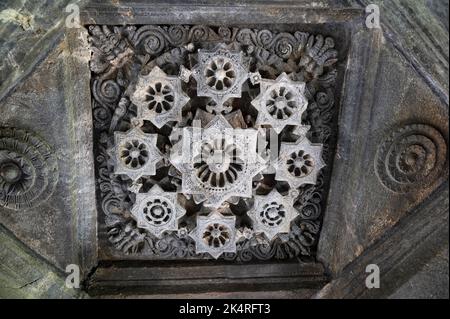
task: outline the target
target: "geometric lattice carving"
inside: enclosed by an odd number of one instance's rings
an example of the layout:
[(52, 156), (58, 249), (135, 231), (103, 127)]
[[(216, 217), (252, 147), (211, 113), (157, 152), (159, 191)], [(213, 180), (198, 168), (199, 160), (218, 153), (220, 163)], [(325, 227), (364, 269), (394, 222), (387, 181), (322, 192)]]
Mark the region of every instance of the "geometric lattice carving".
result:
[(196, 253), (209, 253), (212, 257), (216, 259), (224, 253), (236, 253), (236, 232), (235, 228), (236, 216), (223, 216), (219, 211), (214, 211), (207, 216), (201, 215), (197, 216), (197, 226), (190, 234), (196, 245)]
[(258, 110), (258, 116), (256, 122), (256, 126), (265, 125), (270, 125), (279, 134), (286, 125), (301, 125), (302, 114), (306, 110), (308, 101), (304, 95), (305, 87), (305, 82), (295, 82), (289, 79), (286, 73), (282, 73), (276, 80), (261, 79), (260, 84), (260, 94), (252, 101), (252, 105)]
[(243, 197), (252, 197), (252, 178), (265, 168), (264, 160), (256, 153), (257, 139), (257, 130), (234, 129), (222, 115), (218, 115), (202, 130), (191, 128), (184, 128), (182, 140), (174, 147), (170, 162), (182, 173), (182, 193), (194, 195), (196, 203), (204, 202), (204, 206), (217, 208), (225, 201), (234, 196)]
[(325, 165), (322, 158), (322, 150), (323, 146), (320, 144), (312, 144), (305, 136), (301, 136), (295, 143), (282, 143), (278, 160), (275, 165), (276, 174), (275, 179), (279, 181), (287, 181), (292, 188), (297, 188), (304, 184), (316, 184), (318, 173)]
[(283, 196), (275, 189), (265, 196), (254, 196), (254, 207), (248, 212), (248, 216), (251, 218), (253, 227), (255, 233), (264, 233), (269, 240), (271, 240), (280, 233), (289, 233), (291, 221), (299, 215), (293, 206), (295, 198), (298, 194), (297, 190), (287, 196)]
[(232, 52), (222, 45), (218, 45), (213, 51), (198, 50), (198, 63), (193, 70), (192, 74), (197, 83), (197, 95), (209, 97), (216, 103), (219, 108), (231, 97), (241, 97), (242, 87), (243, 83), (248, 79), (248, 72), (243, 65), (241, 52)]
[(148, 193), (140, 193), (136, 194), (136, 201), (131, 211), (137, 222), (138, 227), (146, 229), (152, 234), (157, 237), (160, 237), (166, 231), (178, 231), (178, 219), (185, 214), (185, 209), (177, 202), (177, 194), (173, 192), (166, 192), (157, 185), (154, 185)]
[[(333, 95), (337, 71), (334, 65), (338, 56), (332, 39), (300, 31), (282, 32), (259, 29), (177, 25), (165, 26), (145, 25), (141, 26), (93, 26), (89, 29), (93, 55), (91, 59), (94, 133), (100, 209), (104, 212), (107, 237), (114, 247), (125, 254), (136, 253), (143, 259), (217, 258), (242, 261), (296, 258), (302, 256), (314, 256), (324, 205), (316, 199), (325, 198), (329, 170), (325, 168), (322, 174), (317, 174), (332, 155), (336, 127), (333, 123), (335, 108)], [(277, 199), (269, 202), (263, 218), (249, 218), (251, 209), (273, 197)], [(271, 139), (273, 134), (281, 145), (280, 160)], [(272, 171), (266, 170), (268, 165), (260, 155), (275, 160)], [(264, 142), (262, 126), (274, 129)], [(283, 197), (276, 190), (285, 190), (287, 180), (291, 194)], [(170, 196), (170, 203), (162, 200)], [(186, 213), (179, 213), (181, 207)]]
[(188, 102), (189, 98), (181, 89), (181, 82), (178, 77), (173, 76), (169, 76), (165, 73), (156, 65), (148, 75), (144, 75), (140, 74), (136, 89), (132, 95), (131, 100), (138, 108), (137, 116), (142, 119), (151, 121), (156, 127), (160, 128), (170, 121), (181, 121), (182, 117), (182, 107)]
[(135, 127), (125, 132), (114, 132), (115, 146), (109, 150), (109, 154), (114, 161), (114, 174), (121, 174), (126, 175), (134, 181), (138, 180), (141, 176), (153, 176), (156, 172), (156, 163), (162, 159), (162, 155), (156, 146), (157, 138), (157, 134), (145, 134), (139, 127)]

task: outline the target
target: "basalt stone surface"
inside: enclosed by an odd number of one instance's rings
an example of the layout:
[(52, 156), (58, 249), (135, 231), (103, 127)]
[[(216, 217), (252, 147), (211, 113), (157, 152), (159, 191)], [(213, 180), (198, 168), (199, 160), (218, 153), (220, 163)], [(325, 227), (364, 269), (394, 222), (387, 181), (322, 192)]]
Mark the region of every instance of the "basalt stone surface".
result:
[[(87, 148), (93, 143), (88, 139), (83, 140), (82, 134), (90, 133), (88, 129), (82, 126), (87, 124), (85, 119), (74, 119), (72, 111), (65, 101), (65, 65), (67, 58), (64, 48), (64, 43), (60, 43), (56, 49), (39, 65), (35, 72), (22, 83), (17, 90), (2, 102), (2, 114), (2, 149), (18, 156), (13, 162), (22, 162), (29, 172), (30, 185), (24, 185), (19, 190), (20, 185), (13, 185), (14, 188), (2, 188), (3, 207), (0, 222), (33, 249), (60, 268), (65, 270), (66, 264), (78, 263), (79, 248), (77, 234), (77, 222), (81, 217), (74, 208), (81, 203), (78, 197), (85, 192), (84, 198), (90, 197), (89, 178), (84, 179), (83, 184), (78, 184), (82, 172), (74, 169), (79, 165), (85, 165), (89, 169), (89, 151), (83, 152), (77, 145), (84, 144)], [(12, 198), (16, 188), (18, 193), (25, 193), (22, 197)], [(89, 214), (88, 210), (83, 209), (85, 216)]]
[[(442, 237), (448, 230), (448, 176), (448, 47), (448, 25), (442, 22), (442, 10), (433, 0), (407, 3), (381, 1), (381, 30), (365, 27), (364, 1), (275, 2), (213, 2), (206, 6), (196, 1), (170, 3), (80, 1), (81, 27), (69, 29), (65, 24), (67, 2), (23, 2), (22, 6), (7, 0), (0, 5), (0, 50), (6, 58), (0, 62), (0, 208), (2, 254), (0, 291), (4, 297), (83, 297), (63, 288), (66, 265), (80, 265), (83, 290), (94, 296), (110, 296), (120, 292), (123, 296), (210, 293), (205, 296), (251, 296), (251, 290), (293, 298), (405, 297), (448, 298), (448, 273), (437, 275), (448, 262), (448, 242)], [(392, 282), (376, 292), (367, 290), (364, 285), (365, 267), (369, 262), (382, 264), (381, 277)], [(38, 266), (34, 272), (19, 262), (23, 257)], [(229, 129), (234, 141), (218, 136)], [(274, 137), (281, 146), (279, 150), (271, 149)], [(408, 292), (412, 286), (424, 288), (422, 292)], [(196, 128), (204, 134), (197, 141)]]

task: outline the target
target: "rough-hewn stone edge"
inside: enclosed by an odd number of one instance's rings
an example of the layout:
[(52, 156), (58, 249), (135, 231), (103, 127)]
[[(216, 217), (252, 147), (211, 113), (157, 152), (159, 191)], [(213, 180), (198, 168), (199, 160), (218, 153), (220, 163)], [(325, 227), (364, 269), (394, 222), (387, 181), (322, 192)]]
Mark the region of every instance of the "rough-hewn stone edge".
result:
[(49, 53), (60, 41), (62, 37), (62, 32), (60, 26), (63, 24), (59, 20), (59, 26), (54, 29), (49, 31), (41, 40), (42, 44), (40, 47), (40, 50), (36, 50), (36, 52), (29, 52), (30, 57), (31, 55), (30, 61), (26, 62), (20, 66), (18, 72), (13, 74), (5, 81), (0, 85), (0, 101), (7, 97), (17, 86), (35, 70), (36, 66), (40, 64)]
[(9, 231), (0, 224), (0, 298), (17, 299), (32, 299), (36, 298), (43, 299), (55, 299), (84, 298), (88, 296), (79, 290), (67, 288), (65, 284), (65, 274), (37, 255), (30, 249), (21, 242)]
[[(449, 186), (447, 181), (425, 201), (401, 220), (380, 239), (367, 249), (356, 259), (345, 268), (339, 276), (324, 287), (314, 298), (386, 298), (422, 268), (424, 264), (436, 255), (444, 245), (449, 243)], [(380, 270), (380, 289), (367, 289), (365, 283), (367, 275), (365, 267), (370, 264), (377, 264)]]
[(128, 294), (141, 295), (183, 294), (222, 293), (253, 291), (306, 290), (320, 290), (329, 280), (324, 274), (324, 267), (318, 263), (277, 263), (273, 262), (249, 265), (235, 264), (209, 264), (194, 262), (190, 265), (141, 263), (137, 262), (132, 264), (125, 262), (108, 262), (100, 265), (92, 275), (86, 286), (87, 291), (91, 296)]
[[(23, 52), (25, 57), (17, 67), (16, 71), (10, 74), (7, 79), (0, 84), (0, 101), (4, 100), (7, 97), (28, 77), (45, 58), (61, 41), (64, 31), (64, 21), (66, 17), (66, 13), (62, 11), (60, 16), (54, 21), (54, 27), (46, 30), (39, 38), (39, 40), (32, 39), (35, 44), (32, 50), (28, 52)], [(69, 3), (77, 4), (81, 7), (89, 0), (74, 0)], [(47, 15), (45, 19), (52, 19), (52, 16)], [(17, 28), (21, 28), (21, 26), (17, 26)], [(34, 31), (30, 29), (29, 32)]]
[(84, 279), (96, 265), (98, 253), (97, 246), (97, 213), (95, 193), (95, 183), (93, 141), (93, 130), (90, 88), (90, 73), (89, 66), (90, 52), (87, 42), (87, 30), (83, 28), (65, 30), (65, 39), (66, 51), (64, 79), (64, 93), (66, 107), (70, 124), (68, 128), (70, 139), (70, 149), (73, 153), (73, 163), (71, 175), (73, 179), (71, 183), (72, 189), (71, 201), (76, 238), (72, 242), (77, 246), (79, 263)]
[(308, 299), (316, 293), (317, 293), (317, 289), (307, 289), (289, 290), (278, 290), (272, 291), (268, 290), (264, 291), (243, 291), (223, 292), (189, 293), (181, 294), (183, 293), (165, 294), (144, 294), (140, 295), (136, 294), (128, 294), (104, 295), (98, 296), (98, 299), (175, 299), (234, 299), (290, 299), (288, 300), (297, 299)]
[(425, 5), (425, 1), (375, 0), (347, 0), (349, 6), (356, 7), (364, 7), (370, 4), (377, 4), (380, 9), (380, 20), (382, 29), (385, 36), (414, 68), (417, 73), (421, 75), (433, 91), (448, 108), (449, 102), (449, 96), (448, 94), (449, 84), (448, 80), (449, 76), (449, 34), (444, 25), (438, 20), (430, 9)]
[[(361, 27), (359, 30), (355, 30), (352, 36), (352, 43), (349, 53), (339, 110), (339, 123), (337, 152), (338, 156), (354, 156), (354, 163), (363, 163), (365, 155), (364, 149), (359, 147), (356, 143), (345, 142), (352, 136), (352, 132), (362, 132), (365, 128), (370, 126), (370, 112), (361, 112), (361, 110), (370, 110), (374, 102), (373, 88), (376, 80), (379, 67), (379, 61), (384, 39), (382, 32), (376, 29), (372, 31)], [(354, 166), (340, 164), (335, 157), (331, 178), (330, 190), (327, 201), (327, 206), (318, 245), (317, 257), (326, 267), (329, 273), (335, 275), (346, 265), (339, 258), (341, 253), (335, 244), (340, 242), (341, 229), (352, 222), (352, 216), (346, 217), (350, 214), (345, 214), (345, 202), (342, 198), (342, 180), (357, 181), (360, 177)], [(359, 112), (357, 121), (355, 114)]]
[[(95, 2), (90, 3), (84, 7), (81, 13), (81, 24), (105, 24), (109, 25), (120, 24), (172, 24), (174, 14), (178, 14), (183, 24), (201, 24), (213, 21), (218, 25), (222, 24), (227, 25), (231, 24), (228, 17), (232, 15), (234, 23), (247, 24), (251, 22), (259, 24), (272, 23), (276, 19), (279, 23), (314, 24), (346, 22), (362, 15), (363, 11), (359, 8), (357, 9), (328, 4), (319, 3), (315, 6), (301, 1), (257, 1), (235, 2), (214, 1), (206, 3), (197, 1), (176, 2), (168, 4), (157, 0), (151, 4), (140, 1), (121, 1), (119, 5), (113, 5), (107, 2), (103, 3)], [(150, 5), (152, 11), (148, 11)]]

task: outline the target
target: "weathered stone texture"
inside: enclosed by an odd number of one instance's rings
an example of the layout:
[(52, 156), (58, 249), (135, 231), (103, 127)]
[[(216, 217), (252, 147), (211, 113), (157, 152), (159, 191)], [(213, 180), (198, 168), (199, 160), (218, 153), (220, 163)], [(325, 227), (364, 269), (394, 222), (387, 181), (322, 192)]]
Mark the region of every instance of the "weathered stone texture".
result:
[[(121, 290), (126, 296), (161, 296), (167, 293), (182, 297), (247, 297), (249, 288), (267, 289), (254, 296), (301, 298), (448, 298), (448, 144), (449, 140), (448, 57), (448, 1), (432, 0), (408, 1), (395, 0), (289, 1), (215, 1), (206, 6), (200, 1), (181, 1), (172, 4), (156, 1), (149, 6), (142, 1), (68, 1), (5, 0), (0, 4), (0, 160), (11, 157), (29, 168), (22, 171), (39, 178), (38, 186), (23, 198), (13, 186), (17, 167), (1, 163), (0, 204), (0, 298), (84, 298), (81, 292), (66, 289), (64, 285), (65, 266), (72, 263), (80, 265), (85, 286), (91, 294), (109, 296)], [(172, 266), (170, 262), (146, 264), (147, 255), (134, 255), (119, 251), (109, 243), (103, 214), (98, 204), (102, 188), (96, 184), (95, 162), (100, 160), (95, 128), (95, 99), (91, 93), (94, 83), (89, 63), (92, 58), (88, 41), (89, 25), (178, 25), (267, 29), (276, 32), (301, 31), (333, 37), (338, 51), (335, 100), (337, 113), (330, 128), (337, 131), (330, 144), (332, 158), (326, 163), (331, 177), (325, 181), (326, 191), (323, 196), (323, 217), (317, 245), (312, 245), (311, 263), (275, 262), (242, 265), (234, 260), (217, 264)], [(379, 263), (385, 284), (381, 290), (367, 290), (364, 285), (367, 263)], [(379, 4), (382, 30), (367, 29), (364, 24), (364, 7), (370, 3)], [(67, 3), (81, 4), (82, 29), (69, 29), (64, 26)], [(244, 127), (246, 122), (234, 116), (229, 122)], [(185, 67), (183, 81), (189, 80), (190, 71)], [(153, 121), (162, 127), (166, 120)], [(224, 292), (201, 294), (213, 290)], [(179, 234), (188, 231), (183, 226)]]

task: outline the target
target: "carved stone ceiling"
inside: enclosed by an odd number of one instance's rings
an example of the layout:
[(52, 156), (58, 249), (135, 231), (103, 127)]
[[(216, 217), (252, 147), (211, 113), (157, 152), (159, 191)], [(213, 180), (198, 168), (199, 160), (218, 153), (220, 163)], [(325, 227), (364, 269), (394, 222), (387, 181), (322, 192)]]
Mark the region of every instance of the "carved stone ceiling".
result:
[[(104, 236), (108, 238), (112, 255), (139, 255), (149, 259), (221, 258), (242, 261), (314, 257), (327, 191), (336, 134), (336, 108), (334, 92), (336, 86), (338, 54), (333, 37), (300, 31), (280, 32), (264, 29), (177, 25), (173, 26), (118, 26), (92, 25), (89, 29), (89, 42), (93, 51), (91, 60), (94, 131), (98, 206), (102, 214), (98, 221), (106, 226)], [(252, 219), (246, 214), (254, 209)], [(160, 190), (159, 195), (154, 194), (154, 189)]]
[[(309, 6), (303, 15), (303, 5), (280, 4), (277, 10), (284, 18), (280, 20), (265, 3), (230, 7), (223, 16), (213, 6), (206, 8), (193, 4), (189, 14), (183, 15), (184, 5), (174, 6), (168, 14), (164, 3), (151, 7), (140, 3), (118, 8), (95, 1), (84, 8), (81, 28), (64, 30), (64, 37), (56, 41), (30, 74), (0, 101), (3, 112), (0, 122), (0, 208), (2, 225), (61, 270), (68, 264), (80, 264), (86, 289), (104, 289), (142, 286), (181, 291), (195, 287), (206, 290), (203, 278), (221, 284), (215, 273), (227, 273), (231, 282), (222, 289), (240, 289), (240, 284), (280, 287), (290, 286), (321, 288), (448, 180), (448, 102), (400, 49), (387, 40), (381, 31), (365, 29), (361, 9), (325, 5), (322, 11)], [(187, 282), (163, 285), (159, 279), (173, 272)]]

